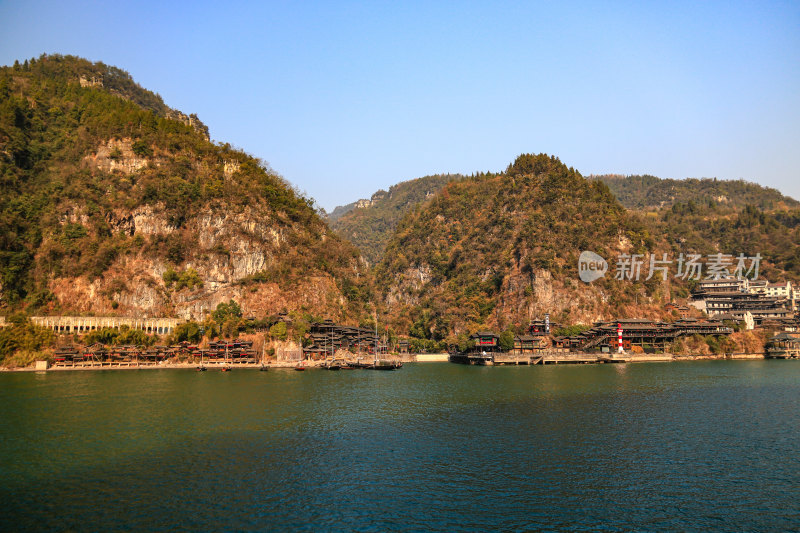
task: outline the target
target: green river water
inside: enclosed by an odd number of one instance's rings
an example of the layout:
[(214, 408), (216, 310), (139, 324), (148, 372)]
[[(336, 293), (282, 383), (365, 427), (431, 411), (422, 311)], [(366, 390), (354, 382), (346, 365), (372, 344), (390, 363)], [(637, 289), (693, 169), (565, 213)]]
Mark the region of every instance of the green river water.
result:
[(84, 371), (0, 374), (0, 530), (141, 531), (475, 531), (583, 530), (588, 531), (765, 531), (800, 530), (800, 362), (759, 360), (650, 364), (511, 367), (471, 367), (442, 363), (417, 363), (394, 372), (350, 371), (235, 370), (229, 373), (179, 370)]

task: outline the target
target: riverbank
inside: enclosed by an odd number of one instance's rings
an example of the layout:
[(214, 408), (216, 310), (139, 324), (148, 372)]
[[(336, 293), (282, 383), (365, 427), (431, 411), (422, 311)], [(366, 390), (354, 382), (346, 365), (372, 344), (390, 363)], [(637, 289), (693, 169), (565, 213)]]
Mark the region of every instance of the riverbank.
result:
[[(200, 363), (175, 363), (171, 362), (151, 363), (130, 363), (126, 362), (104, 363), (94, 363), (77, 363), (73, 365), (60, 365), (43, 367), (35, 363), (29, 366), (16, 368), (0, 367), (0, 372), (75, 371), (173, 369), (196, 369)], [(682, 355), (663, 353), (661, 354), (628, 354), (618, 360), (606, 359), (600, 357), (579, 359), (583, 364), (620, 363), (642, 363), (686, 361), (733, 360), (742, 360), (765, 359), (764, 353), (743, 353), (704, 355)], [(258, 369), (263, 366), (273, 369), (292, 369), (300, 365), (306, 368), (320, 368), (327, 362), (323, 360), (285, 361), (273, 361), (262, 363), (243, 363), (203, 362), (203, 366), (210, 370), (220, 370), (224, 367), (235, 369)], [(448, 354), (405, 354), (395, 358), (407, 363), (448, 362)], [(556, 361), (563, 364), (576, 361), (575, 354), (562, 354), (565, 356)], [(547, 365), (556, 362), (547, 360)], [(509, 363), (494, 363), (500, 365)]]
[(734, 353), (706, 355), (685, 355), (664, 353), (666, 354), (634, 354), (629, 356), (629, 362), (658, 362), (681, 361), (689, 361), (700, 360), (704, 361), (713, 360), (741, 360), (764, 359), (765, 353)]
[(543, 352), (538, 354), (474, 354), (459, 354), (452, 356), (449, 360), (455, 363), (470, 365), (487, 366), (575, 364), (613, 364), (704, 360), (765, 359), (765, 353), (739, 353), (682, 355), (669, 353), (617, 353)]
[[(14, 368), (0, 367), (0, 372), (12, 372), (61, 371), (137, 370), (162, 369), (195, 369), (201, 365), (197, 363), (165, 363), (151, 364), (121, 363), (80, 363), (73, 365), (63, 365), (49, 366), (45, 369), (39, 368), (35, 365), (22, 368)], [(212, 363), (204, 362), (202, 366), (210, 370), (219, 370), (225, 367), (232, 369), (261, 369), (262, 363)], [(295, 368), (299, 362), (285, 362), (271, 361), (262, 365), (270, 368)], [(313, 368), (321, 366), (324, 361), (304, 361), (302, 366)]]
[(710, 360), (724, 360), (722, 359), (739, 360), (765, 359), (765, 353), (732, 353), (730, 354), (700, 355), (674, 355), (674, 361)]

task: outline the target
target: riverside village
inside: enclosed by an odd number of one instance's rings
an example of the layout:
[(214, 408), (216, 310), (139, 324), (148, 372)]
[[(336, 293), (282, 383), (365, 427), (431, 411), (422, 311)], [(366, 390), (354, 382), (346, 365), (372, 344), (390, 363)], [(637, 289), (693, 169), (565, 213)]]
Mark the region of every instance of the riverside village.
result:
[[(53, 332), (57, 340), (51, 357), (19, 370), (194, 367), (200, 370), (257, 367), (265, 371), (268, 367), (319, 368), (335, 370), (360, 368), (397, 369), (405, 362), (445, 361), (476, 365), (514, 365), (649, 362), (705, 358), (800, 358), (800, 288), (789, 281), (774, 283), (744, 278), (727, 277), (699, 281), (687, 301), (666, 303), (663, 310), (664, 320), (612, 318), (588, 326), (559, 324), (551, 321), (549, 314), (529, 322), (521, 333), (513, 334), (489, 331), (473, 331), (466, 346), (449, 345), (447, 353), (414, 353), (412, 339), (400, 336), (390, 338), (376, 329), (337, 324), (330, 320), (314, 321), (299, 343), (269, 343), (271, 332), (283, 330), (293, 321), (287, 313), (280, 313), (271, 324), (250, 320), (253, 326), (240, 338), (207, 339), (200, 328), (200, 342), (181, 341), (168, 345), (157, 341), (175, 339), (173, 334), (188, 322), (175, 318), (158, 318), (78, 316), (32, 316), (33, 324)], [(153, 344), (102, 342), (104, 332), (140, 332), (157, 342)], [(12, 324), (0, 316), (0, 327), (8, 327)]]

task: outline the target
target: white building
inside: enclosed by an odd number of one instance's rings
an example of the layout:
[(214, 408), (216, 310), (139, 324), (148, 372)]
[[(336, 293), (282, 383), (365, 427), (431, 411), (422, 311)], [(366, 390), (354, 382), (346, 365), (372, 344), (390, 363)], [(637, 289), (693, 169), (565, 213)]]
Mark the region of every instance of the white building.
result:
[(766, 296), (771, 297), (777, 297), (782, 298), (793, 299), (794, 293), (790, 280), (785, 282), (777, 283), (768, 283), (766, 287)]

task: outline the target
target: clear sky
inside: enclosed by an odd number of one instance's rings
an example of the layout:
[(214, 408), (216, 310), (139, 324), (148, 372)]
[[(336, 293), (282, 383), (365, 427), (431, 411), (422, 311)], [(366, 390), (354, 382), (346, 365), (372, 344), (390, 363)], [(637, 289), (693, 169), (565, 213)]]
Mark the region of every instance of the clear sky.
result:
[(216, 141), (228, 142), (262, 159), (328, 210), (408, 179), (434, 173), (502, 170), (521, 152), (548, 152), (583, 173), (647, 173), (662, 177), (714, 177), (755, 181), (800, 199), (800, 2), (396, 2), (93, 2), (0, 0), (0, 65), (46, 53), (72, 54), (124, 68), (143, 86), (160, 94), (169, 106), (201, 116)]

